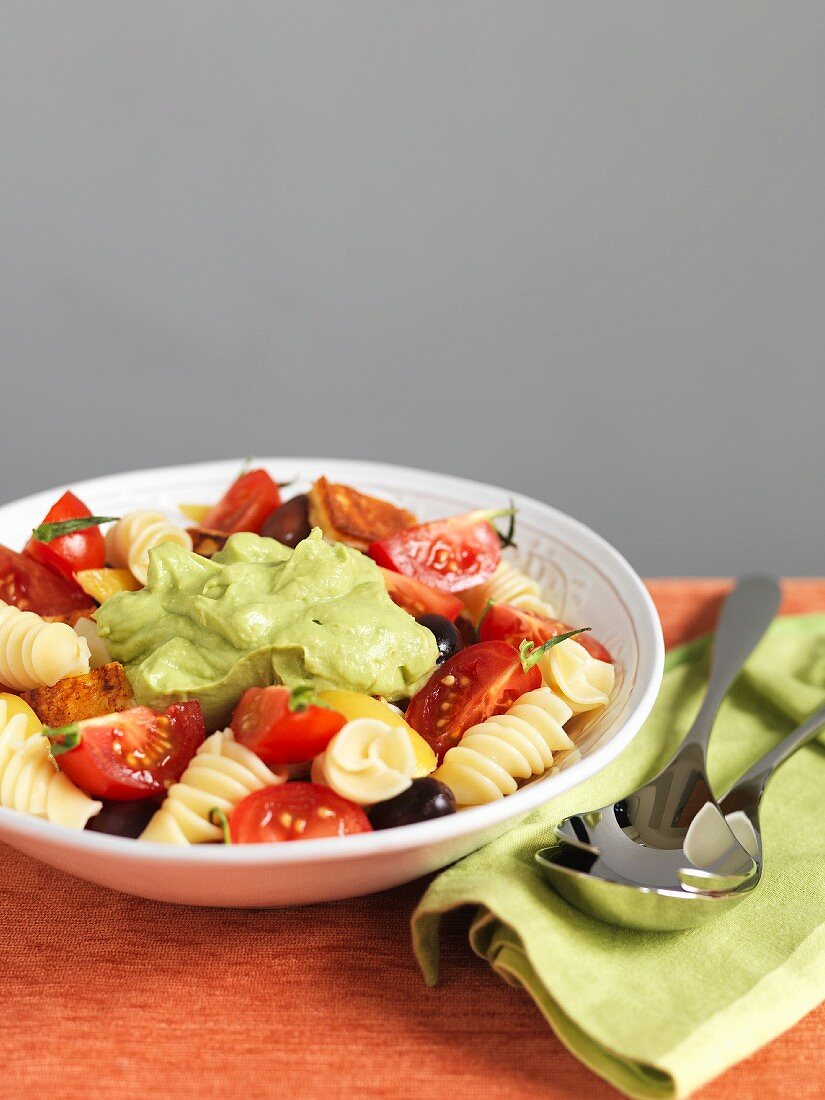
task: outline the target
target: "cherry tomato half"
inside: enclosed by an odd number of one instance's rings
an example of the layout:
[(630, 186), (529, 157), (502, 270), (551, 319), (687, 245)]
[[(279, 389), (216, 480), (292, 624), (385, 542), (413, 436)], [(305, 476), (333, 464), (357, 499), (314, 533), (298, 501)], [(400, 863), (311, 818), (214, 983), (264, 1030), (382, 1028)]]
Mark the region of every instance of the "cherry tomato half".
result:
[(230, 835), (233, 843), (256, 843), (279, 842), (347, 835), (371, 831), (371, 825), (363, 809), (321, 785), (305, 782), (289, 782), (281, 785), (264, 788), (249, 795), (239, 803), (230, 816)]
[(78, 586), (31, 557), (0, 546), (0, 599), (23, 610), (32, 611), (44, 616), (62, 617), (92, 607), (92, 600)]
[(535, 665), (525, 672), (519, 654), (511, 645), (501, 641), (479, 642), (460, 651), (437, 669), (423, 688), (412, 697), (405, 715), (407, 722), (425, 738), (441, 761), (448, 749), (457, 744), (468, 728), (508, 709), (521, 694), (539, 688), (542, 682), (541, 672)]
[[(559, 620), (553, 619), (504, 604), (492, 604), (484, 614), (479, 625), (479, 637), (481, 641), (502, 640), (518, 649), (523, 640), (530, 640), (538, 647), (550, 638), (569, 631), (570, 627)], [(608, 650), (588, 633), (577, 636), (575, 640), (585, 648), (594, 658), (607, 662), (612, 662), (612, 658)]]
[(413, 578), (379, 566), (391, 600), (414, 617), (426, 614), (436, 614), (442, 616), (454, 622), (463, 609), (463, 602), (457, 597), (447, 592), (439, 591)]
[(491, 512), (474, 512), (464, 515), (422, 524), (401, 530), (370, 545), (368, 553), (381, 566), (413, 578), (443, 592), (456, 592), (483, 583), (494, 573), (501, 559), (500, 537), (490, 522)]
[[(74, 582), (75, 573), (82, 570), (103, 568), (105, 564), (105, 541), (98, 525), (61, 536), (45, 543), (31, 538), (26, 545), (24, 553), (66, 577), (70, 582)], [(93, 515), (88, 507), (68, 490), (59, 499), (44, 517), (43, 523), (54, 523), (72, 519), (85, 518)]]
[[(58, 731), (52, 739), (59, 768), (81, 789), (95, 797), (125, 801), (144, 798), (164, 791), (179, 778), (205, 736), (204, 720), (199, 702), (172, 703), (162, 715), (144, 706), (83, 721)], [(61, 741), (68, 743), (77, 731), (81, 739), (75, 748), (60, 753)]]
[(259, 534), (266, 519), (281, 503), (280, 491), (277, 484), (264, 469), (253, 469), (239, 476), (216, 505), (206, 513), (200, 524), (202, 528), (227, 534), (244, 531)]
[(297, 763), (309, 760), (323, 751), (331, 739), (345, 724), (346, 718), (341, 714), (327, 707), (300, 701), (300, 695), (293, 694), (286, 686), (272, 686), (267, 688), (251, 687), (244, 692), (232, 716), (230, 725), (237, 739), (269, 765)]

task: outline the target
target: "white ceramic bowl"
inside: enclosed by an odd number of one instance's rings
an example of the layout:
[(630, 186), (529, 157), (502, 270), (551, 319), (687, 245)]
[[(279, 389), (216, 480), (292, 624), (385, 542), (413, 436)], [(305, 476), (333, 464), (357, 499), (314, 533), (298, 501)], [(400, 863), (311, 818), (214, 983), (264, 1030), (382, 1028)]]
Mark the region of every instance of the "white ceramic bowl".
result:
[[(632, 740), (652, 707), (663, 671), (664, 645), (657, 613), (638, 575), (614, 548), (585, 526), (545, 504), (491, 486), (440, 474), (374, 463), (326, 459), (276, 458), (259, 460), (280, 481), (297, 480), (289, 492), (305, 490), (321, 474), (394, 501), (429, 519), (476, 509), (504, 507), (512, 496), (518, 508), (518, 552), (507, 552), (541, 584), (565, 621), (590, 625), (621, 665), (621, 676), (611, 704), (585, 727), (580, 740), (581, 760), (494, 803), (416, 825), (348, 837), (268, 845), (174, 848), (89, 832), (77, 832), (0, 807), (0, 838), (11, 846), (74, 875), (124, 892), (168, 902), (225, 907), (259, 907), (301, 904), (359, 896), (400, 884), (443, 867), (489, 842), (541, 804), (599, 772)], [(175, 515), (180, 502), (214, 502), (238, 473), (240, 461), (225, 461), (133, 472), (86, 481), (72, 487), (96, 514), (116, 515), (133, 508), (153, 505)], [(19, 549), (61, 490), (48, 490), (0, 508), (0, 543)]]

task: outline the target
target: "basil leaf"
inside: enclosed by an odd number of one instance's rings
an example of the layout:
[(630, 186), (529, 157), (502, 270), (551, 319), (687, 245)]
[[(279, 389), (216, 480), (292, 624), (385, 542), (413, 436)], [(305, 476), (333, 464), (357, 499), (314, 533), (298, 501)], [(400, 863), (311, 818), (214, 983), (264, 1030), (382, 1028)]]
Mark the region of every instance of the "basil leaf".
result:
[(518, 649), (523, 669), (526, 672), (536, 664), (547, 651), (556, 645), (577, 635), (592, 630), (588, 627), (575, 629), (552, 637), (536, 649), (534, 642), (527, 640), (523, 641)]
[(57, 522), (44, 523), (32, 530), (32, 537), (37, 541), (48, 543), (57, 538), (103, 524), (116, 521), (120, 517), (91, 516), (87, 517), (80, 517)]

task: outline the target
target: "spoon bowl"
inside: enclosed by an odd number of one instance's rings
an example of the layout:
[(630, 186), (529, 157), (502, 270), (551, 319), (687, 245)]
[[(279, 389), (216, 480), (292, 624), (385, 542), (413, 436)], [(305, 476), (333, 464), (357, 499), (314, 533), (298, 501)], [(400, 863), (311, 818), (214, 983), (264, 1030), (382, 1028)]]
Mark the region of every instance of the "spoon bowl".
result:
[[(610, 876), (608, 862), (600, 875), (597, 866), (602, 857), (600, 850), (579, 840), (572, 823), (610, 812), (615, 806), (567, 820), (557, 829), (557, 843), (537, 851), (535, 858), (549, 882), (570, 904), (607, 922), (625, 927), (651, 931), (670, 931), (696, 927), (727, 912), (749, 896), (761, 879), (764, 864), (759, 810), (768, 782), (785, 761), (825, 728), (824, 706), (762, 757), (716, 803), (709, 800), (693, 819), (681, 852), (673, 850), (686, 866), (677, 870), (678, 887), (648, 886)], [(715, 868), (701, 868), (696, 861), (705, 859), (701, 849), (715, 837), (727, 847), (715, 860)], [(737, 839), (738, 848), (731, 847), (714, 814), (721, 814), (725, 829)], [(609, 842), (615, 830), (608, 824), (599, 836)], [(740, 853), (744, 852), (751, 858), (752, 871)], [(596, 830), (602, 822), (593, 821)]]
[(691, 729), (676, 754), (659, 774), (638, 790), (609, 805), (567, 819), (557, 828), (555, 842), (535, 854), (542, 872), (558, 892), (577, 907), (611, 923), (648, 930), (668, 930), (693, 927), (739, 903), (758, 883), (761, 871), (760, 850), (752, 838), (753, 821), (746, 807), (730, 820), (716, 802), (706, 775), (705, 755), (716, 714), (726, 692), (778, 610), (780, 593), (775, 579), (756, 577), (741, 580), (725, 602), (714, 645), (711, 672), (705, 698)]
[(754, 872), (745, 882), (736, 882), (728, 889), (719, 881), (716, 889), (701, 892), (688, 890), (684, 887), (673, 889), (626, 884), (590, 874), (585, 864), (566, 866), (564, 860), (569, 857), (566, 847), (550, 847), (537, 851), (536, 859), (545, 877), (559, 894), (575, 907), (609, 924), (642, 931), (677, 931), (697, 927), (729, 911), (747, 897), (759, 880), (760, 868), (756, 864)]
[[(647, 930), (671, 930), (694, 927), (738, 904), (759, 881), (761, 866), (733, 830), (713, 796), (704, 773), (701, 749), (694, 744), (645, 787), (610, 806), (565, 820), (556, 830), (556, 842), (536, 853), (536, 860), (553, 887), (572, 904), (616, 925)], [(672, 814), (671, 807), (680, 807), (678, 814)]]

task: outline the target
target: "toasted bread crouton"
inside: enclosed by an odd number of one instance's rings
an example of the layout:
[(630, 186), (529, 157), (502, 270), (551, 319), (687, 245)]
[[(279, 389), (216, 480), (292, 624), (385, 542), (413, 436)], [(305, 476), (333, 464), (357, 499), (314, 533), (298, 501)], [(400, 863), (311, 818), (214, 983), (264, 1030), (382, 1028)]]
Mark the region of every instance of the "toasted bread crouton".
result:
[(358, 550), (366, 551), (371, 543), (416, 523), (416, 517), (411, 513), (384, 500), (361, 493), (346, 485), (330, 483), (325, 477), (320, 477), (309, 492), (309, 517), (311, 525), (320, 527), (326, 537), (332, 540), (342, 542)]
[(187, 528), (188, 533), (191, 537), (193, 552), (201, 556), (209, 558), (223, 548), (229, 536), (224, 533), (196, 527)]
[(20, 693), (20, 697), (31, 706), (43, 724), (52, 728), (127, 709), (136, 703), (122, 664), (112, 662), (81, 676), (66, 678), (51, 687), (43, 687)]

